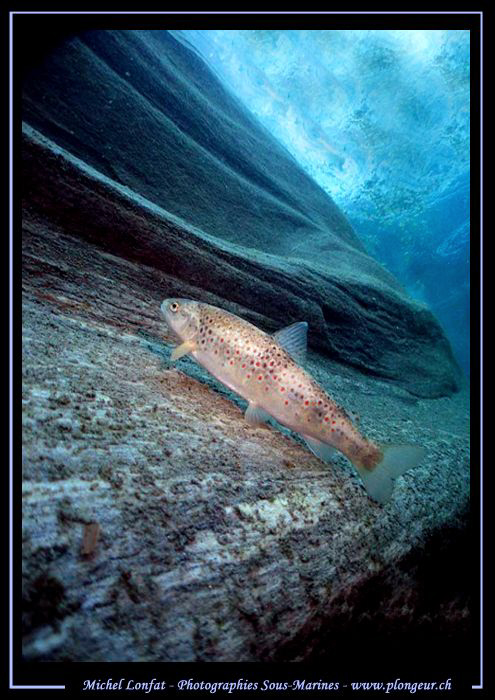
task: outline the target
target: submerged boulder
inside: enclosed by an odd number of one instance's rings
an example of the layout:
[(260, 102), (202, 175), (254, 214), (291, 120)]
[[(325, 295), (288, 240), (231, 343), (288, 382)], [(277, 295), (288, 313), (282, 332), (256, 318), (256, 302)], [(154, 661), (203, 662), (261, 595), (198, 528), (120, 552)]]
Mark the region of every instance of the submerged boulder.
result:
[[(61, 225), (113, 252), (164, 271), (198, 288), (197, 296), (206, 291), (216, 296), (220, 304), (240, 303), (253, 314), (263, 316), (267, 331), (299, 319), (309, 321), (309, 344), (339, 362), (396, 382), (418, 396), (448, 395), (459, 388), (460, 374), (446, 337), (430, 311), (408, 297), (395, 278), (367, 254), (348, 221), (331, 199), (225, 88), (196, 53), (165, 31), (93, 31), (59, 40), (40, 63), (26, 72), (23, 95), (23, 114), (29, 141), (23, 175), (29, 203), (48, 216), (65, 217)], [(133, 207), (144, 227), (122, 215), (113, 217), (101, 209), (105, 197), (128, 200), (135, 194)], [(178, 216), (180, 233), (172, 237), (162, 222)], [(105, 179), (106, 195), (98, 195)]]
[[(469, 448), (468, 395), (464, 392), (436, 399), (418, 399), (393, 384), (348, 370), (311, 351), (307, 368), (345, 410), (360, 415), (360, 430), (377, 442), (422, 444), (427, 454), (421, 465), (397, 480), (391, 501), (384, 507), (372, 502), (344, 457), (337, 456), (333, 465), (321, 463), (296, 437), (272, 426), (253, 428), (243, 419), (244, 404), (187, 357), (169, 364), (172, 340), (161, 318), (156, 297), (177, 291), (177, 279), (134, 258), (119, 257), (98, 244), (84, 240), (60, 219), (49, 221), (25, 208), (23, 226), (23, 654), (29, 661), (308, 661), (320, 658), (334, 659), (363, 643), (368, 664), (376, 647), (381, 662), (407, 642), (429, 654), (440, 674), (437, 647), (447, 654), (465, 649), (470, 629), (468, 571), (458, 572), (458, 561), (468, 558)], [(124, 215), (132, 231), (151, 232), (155, 223), (132, 202), (121, 208), (106, 198), (106, 216), (115, 222), (114, 236), (124, 233), (117, 223)], [(200, 291), (192, 279), (178, 288), (189, 297)], [(179, 240), (184, 231), (172, 220), (167, 231)], [(409, 657), (413, 673), (418, 667), (417, 652)], [(230, 307), (243, 315), (248, 310), (240, 304)]]
[[(469, 632), (468, 585), (455, 564), (466, 549), (469, 492), (468, 394), (456, 390), (459, 376), (447, 342), (432, 314), (407, 298), (396, 281), (366, 254), (353, 231), (334, 204), (231, 96), (193, 53), (167, 34), (148, 32), (95, 32), (65, 40), (26, 75), (22, 153), (23, 435), (23, 655), (29, 661), (287, 661), (328, 659), (343, 648), (352, 656), (360, 643), (368, 654), (380, 637), (380, 658), (406, 638), (430, 653), (440, 674), (436, 648), (464, 651)], [(397, 480), (392, 500), (384, 508), (370, 501), (346, 460), (338, 455), (335, 467), (322, 463), (287, 431), (249, 426), (242, 418), (242, 403), (186, 356), (174, 368), (168, 363), (172, 341), (159, 313), (160, 301), (169, 296), (193, 297), (224, 307), (271, 331), (303, 318), (310, 323), (308, 369), (345, 409), (360, 414), (363, 433), (378, 442), (421, 443), (428, 454), (421, 466)]]

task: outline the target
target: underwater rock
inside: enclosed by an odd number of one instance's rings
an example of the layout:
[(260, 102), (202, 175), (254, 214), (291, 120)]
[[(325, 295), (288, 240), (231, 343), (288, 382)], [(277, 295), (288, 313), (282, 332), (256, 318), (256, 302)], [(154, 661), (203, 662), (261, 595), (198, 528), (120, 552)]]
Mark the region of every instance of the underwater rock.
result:
[(172, 280), (167, 289), (155, 288), (151, 306), (156, 307), (167, 296), (184, 296), (203, 300), (231, 310), (271, 332), (300, 319), (309, 323), (308, 346), (323, 352), (340, 365), (395, 382), (415, 395), (433, 397), (450, 394), (458, 388), (458, 370), (448, 342), (431, 312), (388, 287), (381, 280), (359, 277), (353, 267), (331, 272), (318, 264), (296, 258), (265, 253), (210, 236), (106, 177), (53, 143), (25, 124), (23, 130), (23, 209), (66, 233), (97, 245), (106, 252), (166, 273)]
[[(429, 309), (409, 299), (395, 278), (367, 254), (346, 218), (327, 195), (221, 83), (196, 53), (165, 31), (94, 31), (59, 39), (55, 46), (44, 47), (45, 59), (27, 69), (23, 85), (23, 116), (29, 138), (23, 176), (28, 201), (77, 235), (99, 243), (108, 251), (162, 270), (177, 278), (177, 291), (183, 282), (197, 287), (197, 295), (203, 299), (205, 291), (216, 296), (219, 306), (234, 302), (263, 317), (267, 331), (300, 319), (309, 322), (309, 345), (335, 360), (372, 375), (392, 380), (419, 396), (445, 396), (459, 388), (460, 374), (447, 339)], [(164, 221), (171, 214), (180, 218), (173, 236)], [(115, 191), (119, 184), (128, 188), (124, 204)], [(97, 175), (111, 179), (103, 193)], [(144, 202), (138, 195), (157, 206), (152, 214)], [(83, 177), (80, 169), (91, 170), (93, 176)], [(157, 300), (165, 295), (157, 290)]]
[[(320, 659), (348, 640), (350, 651), (363, 638), (370, 648), (379, 633), (395, 644), (401, 637), (415, 635), (419, 645), (465, 640), (469, 626), (467, 585), (456, 563), (465, 538), (469, 492), (469, 416), (466, 390), (442, 397), (456, 388), (456, 371), (446, 340), (432, 316), (406, 298), (386, 273), (363, 252), (344, 219), (322, 193), (336, 224), (326, 229), (329, 246), (335, 245), (335, 266), (264, 250), (262, 233), (248, 249), (243, 234), (244, 214), (238, 203), (235, 241), (171, 207), (160, 162), (148, 176), (156, 179), (157, 198), (137, 186), (142, 173), (135, 135), (130, 146), (106, 157), (110, 174), (97, 162), (117, 126), (102, 132), (98, 149), (84, 133), (84, 119), (75, 115), (71, 133), (61, 103), (77, 94), (89, 128), (98, 109), (90, 91), (123, 91), (112, 118), (129, 118), (125, 100), (140, 91), (115, 72), (104, 59), (100, 38), (99, 59), (89, 39), (70, 42), (74, 56), (58, 49), (58, 70), (72, 70), (72, 83), (49, 62), (53, 82), (33, 128), (26, 123), (23, 137), (22, 342), (23, 500), (23, 656), (28, 661), (288, 661)], [(172, 343), (160, 313), (160, 301), (167, 296), (195, 297), (226, 308), (270, 331), (299, 319), (310, 323), (309, 371), (348, 412), (358, 413), (362, 432), (378, 442), (419, 443), (428, 451), (423, 464), (397, 481), (391, 502), (384, 508), (372, 502), (343, 457), (337, 456), (335, 467), (322, 463), (287, 431), (249, 426), (243, 419), (244, 404), (187, 357), (172, 368), (168, 362)], [(110, 33), (108, 52), (117, 41), (137, 66), (143, 60), (157, 83), (161, 61), (146, 48), (142, 33)], [(148, 112), (170, 137), (181, 132), (160, 114), (160, 103), (145, 103), (135, 123)], [(181, 87), (214, 96), (219, 84), (205, 73), (199, 82)], [(137, 179), (122, 186), (115, 177), (124, 162)], [(213, 215), (217, 191), (201, 204)], [(232, 143), (241, 135), (232, 113)], [(184, 162), (185, 189), (193, 187)], [(287, 156), (286, 166), (292, 174), (298, 166)], [(246, 206), (255, 206), (255, 200), (244, 190)], [(157, 154), (167, 146), (164, 140), (155, 142)], [(25, 117), (34, 123), (32, 101)], [(49, 112), (61, 115), (57, 128)]]
[[(362, 431), (379, 442), (415, 442), (427, 448), (425, 463), (397, 481), (391, 502), (384, 508), (371, 501), (344, 458), (338, 455), (335, 466), (322, 463), (287, 431), (249, 426), (243, 417), (244, 404), (187, 357), (169, 366), (171, 343), (154, 297), (174, 290), (176, 279), (152, 266), (121, 258), (25, 210), (23, 225), (23, 657), (33, 661), (305, 661), (353, 648), (358, 641), (374, 648), (376, 637), (393, 642), (414, 636), (422, 650), (432, 639), (443, 647), (451, 640), (464, 651), (469, 618), (465, 576), (457, 568), (465, 533), (469, 492), (469, 426), (467, 392), (433, 400), (413, 399), (408, 392), (358, 373), (337, 373), (326, 357), (311, 352), (307, 367), (345, 409), (359, 414)], [(119, 209), (109, 207), (108, 216), (120, 217)]]

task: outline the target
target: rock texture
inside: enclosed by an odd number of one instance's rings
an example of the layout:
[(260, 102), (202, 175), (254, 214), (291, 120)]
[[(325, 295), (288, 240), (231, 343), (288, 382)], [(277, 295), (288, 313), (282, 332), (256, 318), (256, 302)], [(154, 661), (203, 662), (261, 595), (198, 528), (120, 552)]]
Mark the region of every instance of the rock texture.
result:
[[(367, 255), (349, 223), (328, 196), (304, 173), (293, 159), (222, 86), (200, 58), (165, 31), (90, 32), (60, 41), (38, 66), (31, 66), (23, 82), (23, 117), (28, 125), (82, 163), (76, 170), (36, 148), (23, 173), (31, 201), (52, 217), (51, 208), (75, 234), (100, 243), (129, 259), (138, 259), (215, 294), (226, 303), (234, 301), (265, 317), (269, 328), (304, 319), (310, 323), (310, 344), (340, 362), (397, 382), (418, 396), (446, 396), (459, 388), (460, 376), (448, 342), (430, 311), (408, 298), (393, 277)], [(112, 190), (118, 183), (187, 223), (188, 234), (170, 238), (159, 218), (141, 231), (136, 222), (102, 211), (102, 201), (116, 194), (93, 192), (94, 180), (83, 177), (81, 167), (88, 167), (113, 181)], [(198, 228), (196, 235), (189, 233), (190, 226)]]
[[(361, 249), (352, 231), (331, 202), (302, 173), (294, 187), (291, 180), (298, 167), (264, 134), (276, 157), (288, 167), (283, 197), (281, 181), (262, 160), (257, 182), (248, 167), (254, 147), (261, 149), (261, 133), (203, 66), (195, 84), (179, 60), (187, 50), (171, 38), (138, 33), (99, 32), (63, 43), (27, 81), (23, 138), (23, 237), (22, 236), (23, 354), (23, 656), (27, 661), (295, 661), (325, 658), (343, 647), (415, 639), (422, 649), (463, 645), (469, 636), (468, 582), (456, 564), (468, 546), (466, 537), (469, 501), (469, 399), (465, 390), (450, 396), (458, 381), (446, 340), (428, 312), (409, 302), (397, 286)], [(270, 330), (295, 320), (309, 320), (313, 348), (307, 364), (313, 374), (346, 409), (360, 414), (363, 433), (382, 442), (418, 442), (428, 449), (422, 466), (398, 480), (392, 501), (384, 508), (371, 502), (343, 456), (333, 468), (320, 462), (292, 435), (275, 427), (251, 428), (242, 418), (242, 403), (186, 357), (173, 367), (168, 364), (171, 343), (160, 317), (159, 304), (167, 296), (190, 296), (221, 305)], [(226, 189), (231, 193), (235, 177), (240, 184), (237, 198), (214, 212), (219, 190), (203, 196), (212, 168), (197, 179), (198, 220), (179, 208), (177, 178), (182, 167), (184, 197), (192, 196), (190, 159), (201, 152), (211, 165), (206, 143), (164, 113), (167, 100), (156, 98), (150, 107), (151, 88), (140, 84), (155, 65), (173, 65), (162, 85), (182, 80), (177, 99), (207, 91), (232, 107), (230, 115), (218, 107), (219, 121), (207, 136), (216, 145), (216, 168), (223, 161), (218, 151), (223, 141), (230, 153), (245, 132), (246, 139), (258, 139), (233, 165)], [(287, 206), (308, 217), (330, 246), (324, 262), (279, 254), (269, 244), (268, 200), (279, 213)], [(146, 107), (137, 114), (157, 122), (156, 151), (162, 156), (146, 179), (149, 125), (114, 151), (111, 140), (143, 99), (146, 87)], [(171, 133), (192, 149), (179, 162), (177, 150), (167, 153), (170, 180), (161, 166), (166, 135), (174, 149)], [(105, 119), (96, 107), (94, 92), (107, 100), (118, 88), (122, 93)], [(241, 127), (219, 139), (220, 125), (239, 122)], [(290, 245), (293, 223), (279, 236)], [(84, 116), (70, 113), (79, 100)], [(260, 206), (260, 217), (254, 223), (250, 211)], [(132, 80), (131, 66), (145, 65)], [(95, 142), (98, 122), (105, 127)], [(207, 210), (208, 226), (199, 226)]]
[[(29, 214), (24, 221), (23, 262), (23, 540), (24, 656), (29, 660), (114, 661), (122, 660), (199, 661), (307, 660), (330, 652), (347, 640), (416, 635), (421, 644), (464, 640), (470, 628), (466, 579), (457, 571), (465, 536), (469, 490), (468, 408), (465, 393), (435, 400), (418, 400), (393, 386), (355, 374), (338, 372), (318, 355), (312, 355), (308, 367), (345, 407), (360, 414), (363, 432), (380, 441), (423, 443), (429, 453), (424, 465), (399, 480), (392, 502), (383, 508), (371, 502), (342, 456), (333, 468), (323, 464), (291, 436), (271, 428), (252, 429), (243, 419), (240, 399), (236, 399), (186, 357), (172, 368), (168, 361), (171, 342), (165, 336), (155, 297), (158, 289), (168, 296), (176, 281), (157, 269), (119, 258)], [(97, 523), (100, 535), (93, 545), (89, 524)]]

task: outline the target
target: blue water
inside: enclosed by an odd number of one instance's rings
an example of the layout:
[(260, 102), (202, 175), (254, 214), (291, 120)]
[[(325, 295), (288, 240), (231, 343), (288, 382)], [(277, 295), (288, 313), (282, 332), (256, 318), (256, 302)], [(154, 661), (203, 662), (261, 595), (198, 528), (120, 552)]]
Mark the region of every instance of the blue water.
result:
[(457, 30), (221, 31), (207, 30), (182, 32), (232, 90), (342, 208), (370, 253), (396, 275), (412, 297), (428, 304), (444, 327), (461, 367), (469, 376), (469, 247), (470, 231), (469, 208), (469, 110), (469, 31)]

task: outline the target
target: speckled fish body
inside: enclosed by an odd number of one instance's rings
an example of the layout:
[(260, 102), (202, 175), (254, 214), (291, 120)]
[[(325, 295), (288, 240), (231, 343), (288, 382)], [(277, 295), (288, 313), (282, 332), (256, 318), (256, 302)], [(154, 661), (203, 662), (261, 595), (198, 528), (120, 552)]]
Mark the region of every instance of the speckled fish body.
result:
[[(391, 494), (391, 485), (376, 488), (367, 484), (372, 473), (384, 460), (384, 449), (365, 438), (357, 429), (349, 417), (299, 363), (305, 354), (307, 323), (296, 323), (272, 335), (266, 333), (240, 317), (214, 306), (186, 299), (167, 299), (162, 303), (161, 310), (169, 326), (182, 342), (172, 353), (172, 360), (188, 353), (222, 383), (248, 401), (245, 417), (252, 424), (264, 422), (270, 416), (283, 425), (302, 436), (312, 451), (323, 460), (328, 461), (334, 448), (348, 457), (360, 473), (371, 496), (383, 503)], [(416, 452), (413, 458), (409, 453), (407, 468), (411, 468), (422, 455)], [(421, 450), (410, 446), (400, 446), (396, 450)], [(407, 469), (401, 467), (399, 474)]]

